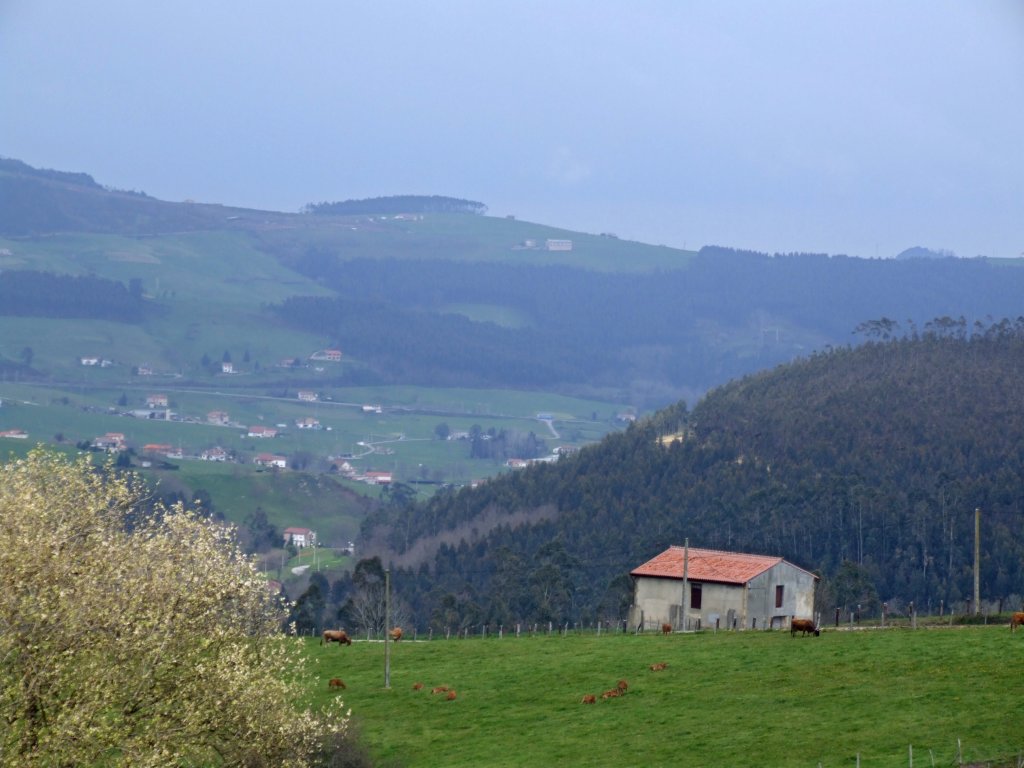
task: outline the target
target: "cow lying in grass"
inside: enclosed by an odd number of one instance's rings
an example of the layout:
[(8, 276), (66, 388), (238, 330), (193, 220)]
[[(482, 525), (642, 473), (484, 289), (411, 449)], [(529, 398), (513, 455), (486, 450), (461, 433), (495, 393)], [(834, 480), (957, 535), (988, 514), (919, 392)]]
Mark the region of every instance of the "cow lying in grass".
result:
[(665, 670), (668, 666), (666, 662), (655, 663), (650, 665), (650, 671), (661, 671)]
[(329, 689), (346, 689), (346, 685), (342, 679), (336, 678), (332, 678), (329, 682)]
[(595, 695), (591, 694), (586, 694), (581, 698), (581, 703), (586, 704), (592, 704), (596, 703), (596, 699)]
[(813, 620), (807, 619), (800, 619), (794, 618), (791, 622), (791, 636), (795, 636), (798, 631), (802, 633), (802, 636), (809, 634), (816, 636), (820, 636), (820, 631), (815, 625)]
[(1013, 632), (1017, 626), (1024, 626), (1024, 611), (1020, 611), (1013, 613), (1010, 624), (1011, 632)]

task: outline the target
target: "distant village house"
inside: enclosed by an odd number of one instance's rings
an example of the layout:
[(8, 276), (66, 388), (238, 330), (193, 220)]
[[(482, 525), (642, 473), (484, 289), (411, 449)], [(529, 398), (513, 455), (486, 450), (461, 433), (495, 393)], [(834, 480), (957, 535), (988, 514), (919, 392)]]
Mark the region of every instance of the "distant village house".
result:
[(212, 411), (207, 413), (206, 418), (207, 422), (211, 424), (223, 426), (229, 424), (229, 418), (228, 413), (221, 411)]
[(254, 463), (261, 466), (272, 468), (287, 468), (287, 458), (284, 456), (266, 453), (259, 453), (254, 460)]
[(341, 362), (342, 358), (342, 354), (341, 350), (335, 349), (324, 349), (313, 353), (310, 357), (310, 359), (320, 361)]
[(285, 545), (291, 544), (297, 547), (302, 548), (312, 546), (316, 543), (316, 532), (310, 529), (302, 527), (289, 527), (284, 530), (283, 535)]
[(94, 438), (91, 444), (93, 448), (110, 452), (122, 451), (126, 448), (125, 441), (125, 435), (122, 433), (109, 432), (101, 436)]
[(222, 448), (220, 446), (206, 449), (201, 452), (199, 458), (205, 461), (210, 461), (225, 462), (228, 458), (228, 453)]

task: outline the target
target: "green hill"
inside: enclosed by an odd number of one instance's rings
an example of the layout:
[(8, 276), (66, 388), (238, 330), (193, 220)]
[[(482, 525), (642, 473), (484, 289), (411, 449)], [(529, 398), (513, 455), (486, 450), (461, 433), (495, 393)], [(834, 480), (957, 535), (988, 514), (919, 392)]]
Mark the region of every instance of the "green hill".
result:
[(394, 552), (384, 558), (410, 568), (403, 595), (421, 626), (458, 619), (470, 623), (557, 622), (623, 618), (632, 594), (627, 572), (673, 543), (777, 555), (823, 575), (817, 607), (828, 615), (834, 607), (877, 613), (883, 600), (891, 611), (904, 611), (912, 601), (921, 611), (966, 610), (972, 587), (974, 510), (982, 509), (981, 586), (986, 611), (1020, 606), (1024, 595), (1024, 521), (1018, 501), (1024, 496), (1024, 425), (1018, 404), (1024, 396), (1024, 319), (972, 330), (938, 321), (922, 334), (835, 350), (721, 386), (689, 410), (681, 403), (552, 465), (536, 466), (477, 488), (439, 495), (412, 513), (385, 510), (367, 519), (365, 537)]
[[(184, 494), (214, 488), (213, 504), (239, 523), (251, 512), (245, 478), (262, 452), (284, 456), (289, 472), (333, 473), (341, 486), (376, 501), (382, 489), (357, 480), (367, 472), (387, 472), (397, 481), (402, 535), (381, 527), (367, 543), (396, 546), (415, 532), (425, 553), (447, 543), (459, 563), (472, 560), (457, 548), (481, 510), (447, 490), (420, 521), (408, 517), (405, 501), (508, 473), (507, 460), (553, 459), (620, 432), (631, 419), (680, 402), (691, 404), (728, 383), (832, 348), (828, 364), (839, 363), (851, 341), (923, 334), (934, 317), (945, 334), (1019, 315), (1024, 276), (1020, 261), (937, 259), (867, 260), (817, 254), (761, 254), (708, 245), (695, 253), (481, 214), (484, 203), (398, 196), (291, 213), (248, 210), (207, 203), (158, 201), (141, 193), (107, 189), (87, 174), (35, 169), (15, 160), (0, 160), (0, 297), (0, 432), (22, 430), (29, 438), (0, 438), (0, 450), (18, 451), (38, 440), (70, 448), (111, 432), (125, 434), (129, 464), (154, 476), (171, 475)], [(497, 483), (493, 509), (516, 508), (536, 522), (525, 540), (510, 541), (503, 569), (565, 566), (565, 552), (582, 558), (587, 578), (574, 571), (572, 611), (610, 609), (622, 600), (621, 569), (665, 539), (707, 530), (705, 545), (780, 547), (794, 560), (832, 572), (851, 555), (884, 594), (963, 599), (962, 542), (954, 525), (952, 559), (941, 519), (922, 534), (928, 545), (908, 543), (904, 518), (861, 493), (852, 475), (840, 475), (829, 495), (796, 471), (786, 484), (766, 484), (756, 504), (713, 473), (714, 484), (647, 455), (649, 425), (608, 441), (598, 454), (584, 449), (563, 482), (517, 501), (518, 486)], [(171, 446), (186, 464), (217, 448), (233, 460), (194, 471), (168, 468), (145, 454), (145, 446)], [(843, 524), (791, 527), (777, 510), (839, 504)], [(733, 460), (713, 466), (748, 483), (764, 452), (729, 444)], [(273, 519), (312, 521), (345, 543), (352, 528), (298, 508)], [(679, 404), (654, 420), (668, 432), (700, 428)], [(884, 543), (874, 543), (866, 526), (851, 550), (850, 509), (882, 526)], [(1018, 594), (1015, 565), (993, 564), (1004, 594)], [(551, 545), (551, 510), (581, 521)], [(597, 476), (582, 471), (604, 451), (622, 453)], [(905, 565), (890, 575), (893, 519)], [(472, 610), (493, 610), (492, 601), (467, 592), (459, 598)], [(508, 609), (517, 613), (531, 604), (520, 584)], [(253, 425), (279, 431), (271, 441), (248, 436)], [(923, 506), (947, 505), (926, 482)], [(795, 458), (772, 456), (773, 480)], [(474, 591), (490, 586), (493, 573), (466, 582)], [(798, 435), (791, 445), (821, 444), (818, 436)], [(328, 511), (333, 489), (309, 508)], [(713, 412), (718, 392), (693, 413)], [(150, 408), (152, 395), (166, 396), (167, 407)], [(458, 594), (455, 580), (442, 592)]]

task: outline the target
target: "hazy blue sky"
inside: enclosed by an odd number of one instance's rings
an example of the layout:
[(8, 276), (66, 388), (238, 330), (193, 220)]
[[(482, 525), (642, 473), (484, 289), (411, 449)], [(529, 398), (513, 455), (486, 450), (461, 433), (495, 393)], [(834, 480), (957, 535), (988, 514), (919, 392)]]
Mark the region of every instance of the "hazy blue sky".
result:
[(724, 245), (768, 251), (810, 251), (886, 257), (917, 244), (961, 255), (1019, 256), (1024, 250), (1024, 0), (886, 0), (758, 2), (658, 0), (507, 1), (183, 0), (156, 3), (137, 0), (0, 0), (0, 154), (42, 167), (91, 173), (98, 182), (171, 200), (186, 199), (292, 211), (309, 202), (409, 193), (451, 195), (485, 202), (491, 213), (673, 246)]

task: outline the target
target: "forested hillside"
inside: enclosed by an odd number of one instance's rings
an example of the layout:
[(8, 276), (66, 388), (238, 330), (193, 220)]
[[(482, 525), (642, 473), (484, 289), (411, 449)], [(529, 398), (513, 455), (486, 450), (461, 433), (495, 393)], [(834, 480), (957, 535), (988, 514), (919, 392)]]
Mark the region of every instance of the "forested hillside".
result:
[[(613, 273), (556, 265), (456, 262), (439, 256), (421, 260), (348, 258), (344, 251), (313, 247), (288, 261), (291, 267), (337, 292), (337, 299), (295, 297), (276, 308), (279, 318), (299, 329), (329, 332), (336, 344), (367, 364), (377, 382), (409, 381), (442, 387), (460, 381), (473, 386), (508, 386), (628, 399), (648, 409), (680, 399), (693, 400), (717, 384), (808, 354), (811, 350), (848, 344), (864, 319), (891, 316), (911, 328), (939, 315), (976, 317), (1017, 315), (1024, 290), (1024, 270), (993, 261), (948, 259), (870, 260), (812, 254), (770, 255), (707, 246), (678, 270)], [(518, 321), (505, 327), (461, 316), (467, 306), (500, 308)]]
[(479, 487), (440, 495), (424, 506), (395, 504), (365, 524), (366, 540), (389, 545), (400, 568), (392, 581), (421, 624), (510, 623), (516, 621), (583, 621), (622, 617), (630, 595), (629, 570), (670, 545), (688, 540), (695, 546), (780, 555), (823, 576), (818, 608), (857, 606), (873, 612), (884, 599), (894, 611), (913, 601), (921, 611), (964, 606), (971, 593), (974, 509), (982, 509), (982, 599), (1019, 608), (1024, 577), (1024, 411), (1024, 318), (981, 326), (943, 317), (916, 331), (887, 319), (864, 325), (877, 338), (861, 346), (837, 348), (715, 389), (689, 412), (682, 403), (553, 465), (538, 465)]

